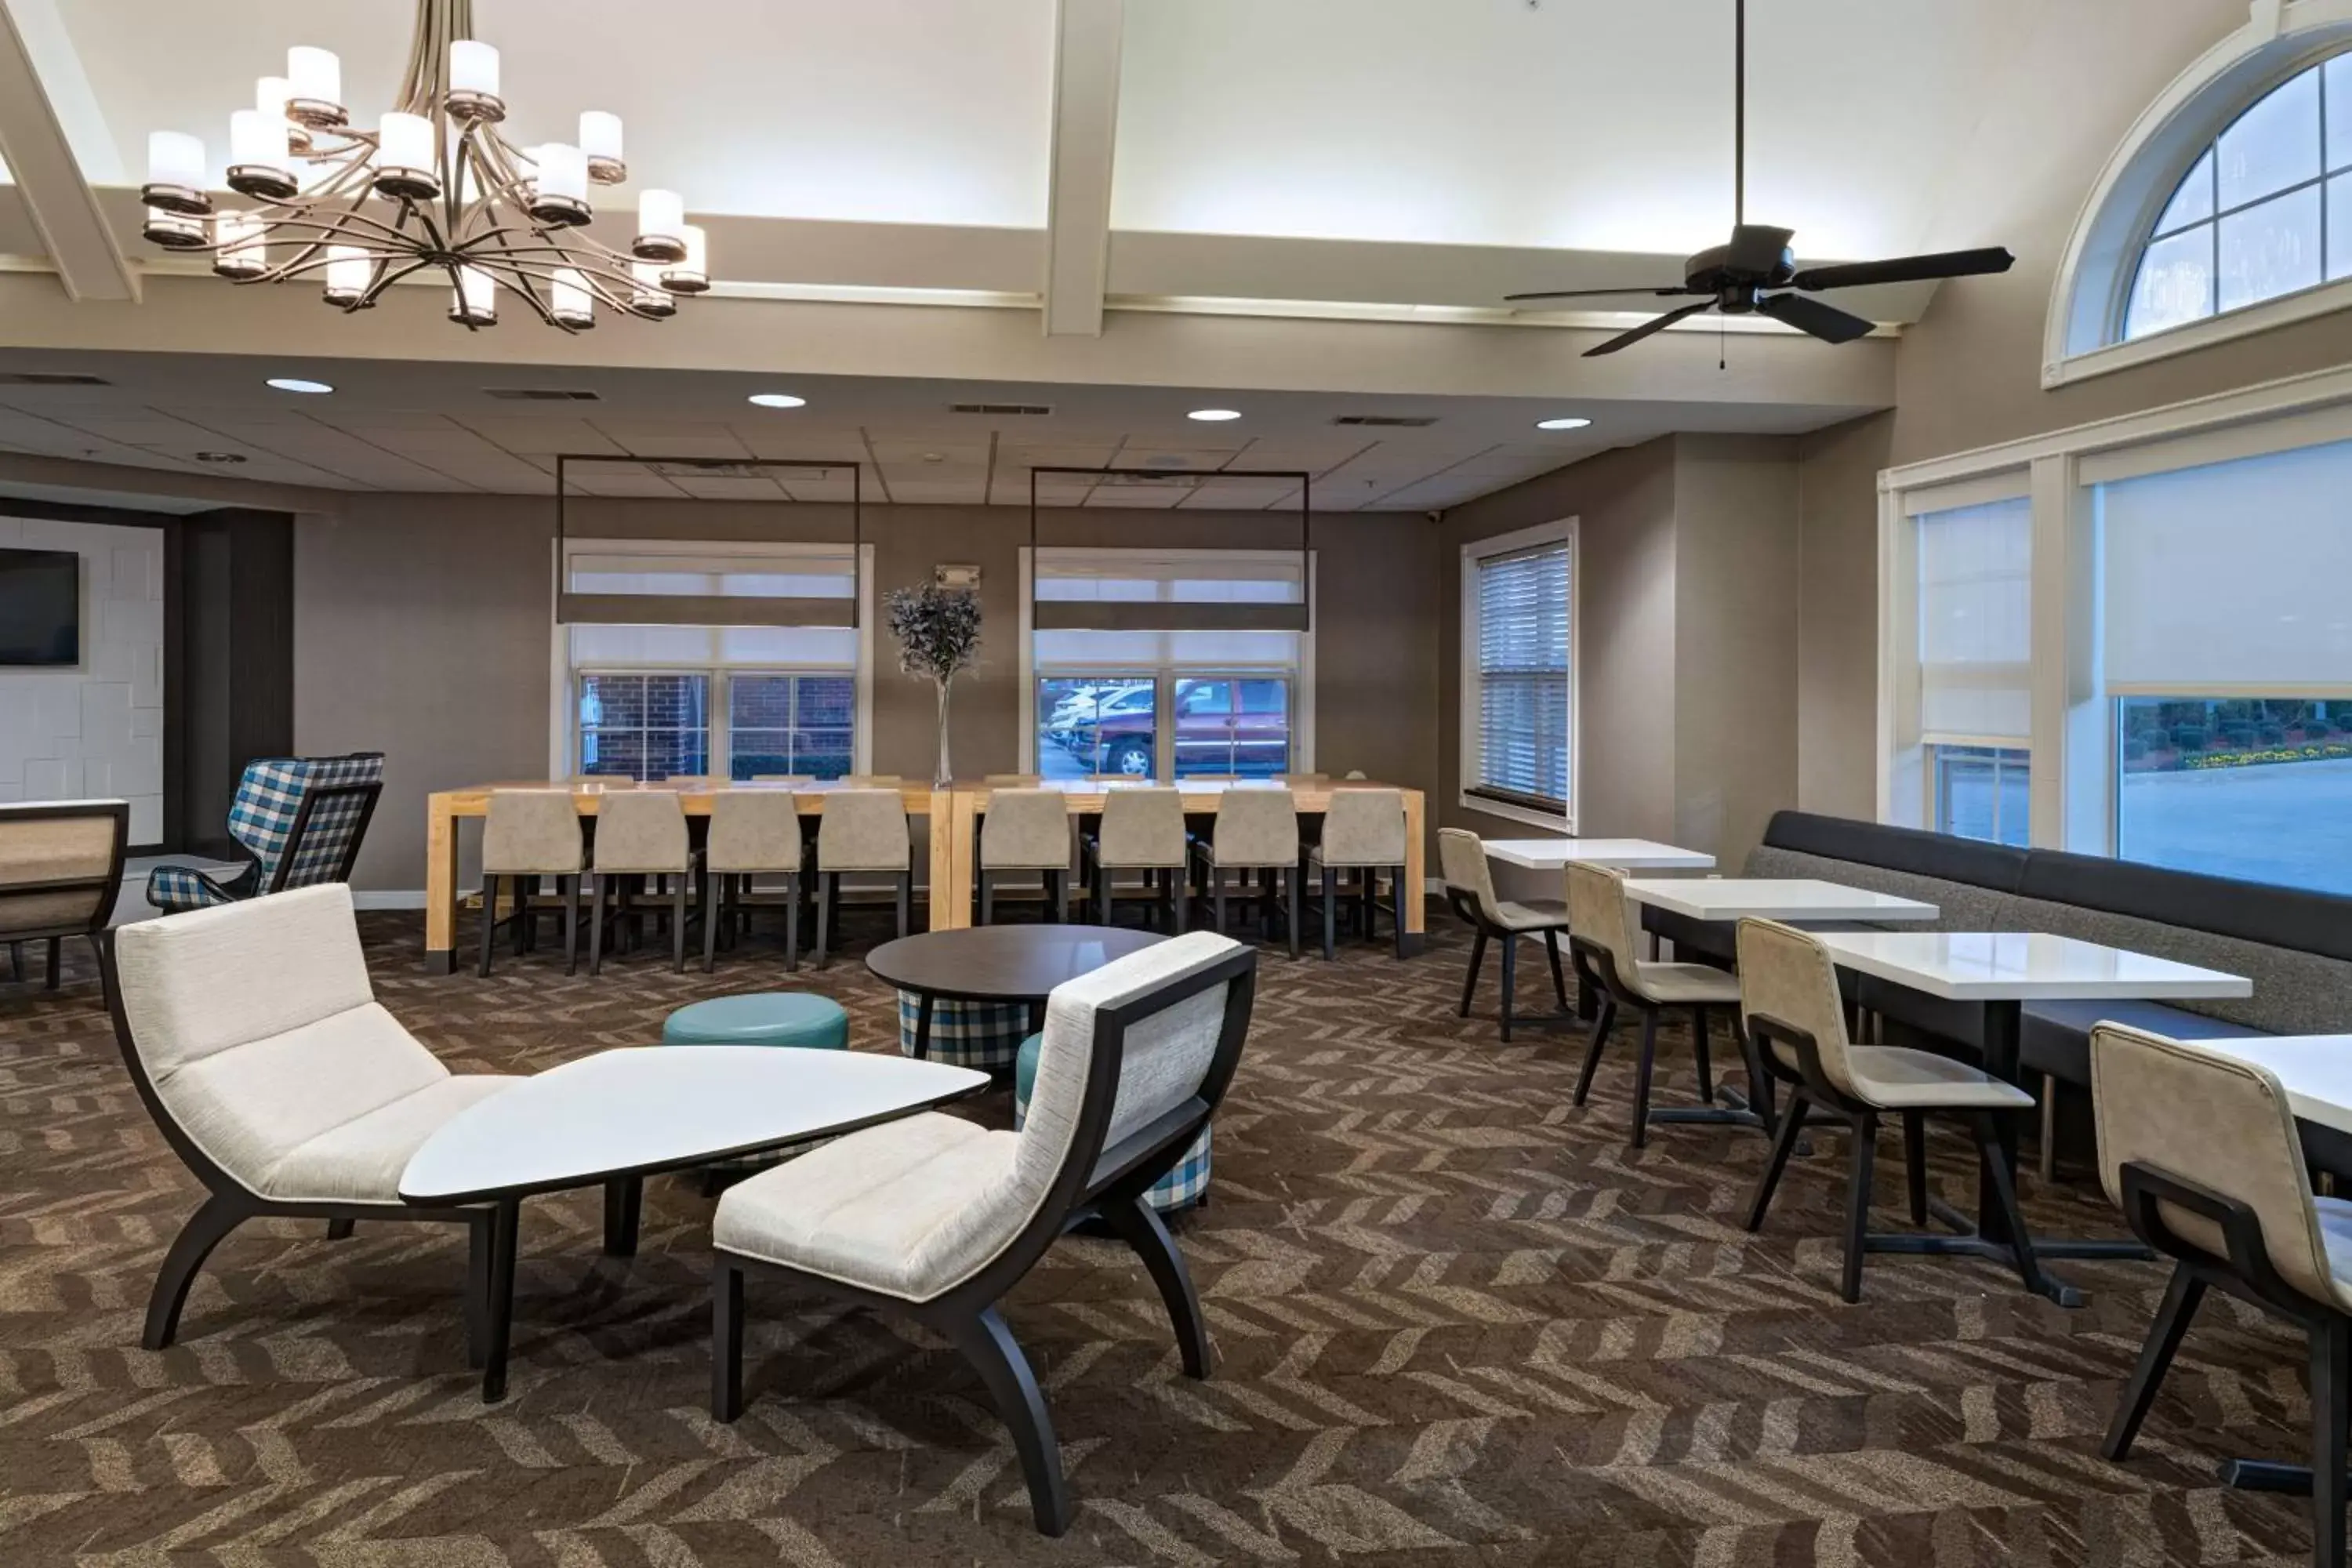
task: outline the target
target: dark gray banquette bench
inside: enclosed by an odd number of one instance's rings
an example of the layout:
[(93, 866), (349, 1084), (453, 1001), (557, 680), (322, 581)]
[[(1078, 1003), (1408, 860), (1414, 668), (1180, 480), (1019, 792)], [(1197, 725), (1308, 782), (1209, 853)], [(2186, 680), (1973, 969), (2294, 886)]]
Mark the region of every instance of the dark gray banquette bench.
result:
[[(2082, 1100), (2088, 1087), (2088, 1033), (2095, 1021), (2113, 1019), (2179, 1038), (2204, 1039), (2264, 1035), (2352, 1033), (2352, 899), (2057, 851), (2022, 850), (1911, 829), (1785, 810), (1775, 815), (1741, 873), (1752, 877), (1819, 879), (1933, 902), (1940, 910), (1937, 921), (1902, 929), (2044, 931), (2245, 975), (2254, 986), (2249, 998), (2187, 1002), (2028, 1003), (2022, 1009), (2021, 1055), (2023, 1067), (2044, 1077), (2045, 1130), (2063, 1100)], [(1889, 1024), (1888, 1040), (1979, 1048), (1981, 1008), (1932, 998), (1862, 975), (1851, 992), (1856, 1003)], [(1732, 929), (1648, 909), (1643, 922), (1686, 957), (1729, 961)]]

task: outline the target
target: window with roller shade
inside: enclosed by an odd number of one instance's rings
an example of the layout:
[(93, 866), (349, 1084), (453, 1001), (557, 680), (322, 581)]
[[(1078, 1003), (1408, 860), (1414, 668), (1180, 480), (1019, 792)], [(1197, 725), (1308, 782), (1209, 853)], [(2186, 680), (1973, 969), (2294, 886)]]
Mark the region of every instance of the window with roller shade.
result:
[(2031, 506), (2024, 495), (1921, 513), (1913, 519), (1917, 567), (1918, 731), (1927, 754), (1931, 794), (1929, 825), (1937, 831), (2017, 846), (2028, 843), (2031, 710), (2030, 670)]
[(1475, 728), (1465, 739), (1465, 792), (1471, 796), (1564, 816), (1569, 812), (1573, 702), (1571, 658), (1572, 538), (1565, 536), (1470, 557), (1465, 652), (1475, 687), (1468, 705)]

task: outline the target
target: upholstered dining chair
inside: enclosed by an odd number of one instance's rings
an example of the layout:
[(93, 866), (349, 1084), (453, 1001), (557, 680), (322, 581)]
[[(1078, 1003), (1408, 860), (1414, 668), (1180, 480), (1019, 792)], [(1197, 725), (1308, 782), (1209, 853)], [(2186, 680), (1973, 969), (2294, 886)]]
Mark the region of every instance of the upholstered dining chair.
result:
[(1558, 935), (1570, 928), (1568, 910), (1559, 900), (1505, 900), (1498, 898), (1483, 843), (1475, 833), (1448, 827), (1439, 832), (1440, 869), (1449, 906), (1475, 932), (1457, 1014), (1468, 1017), (1489, 939), (1495, 941), (1500, 950), (1500, 1030), (1502, 1041), (1509, 1042), (1515, 1012), (1517, 944), (1521, 938), (1540, 939), (1545, 948), (1560, 1011), (1566, 1013), (1569, 1006), (1558, 946)]
[(1220, 792), (1210, 832), (1194, 837), (1192, 850), (1202, 896), (1207, 902), (1215, 930), (1224, 931), (1228, 893), (1224, 871), (1241, 870), (1245, 889), (1253, 871), (1260, 879), (1261, 933), (1270, 937), (1276, 909), (1274, 884), (1278, 879), (1283, 889), (1282, 908), (1291, 957), (1298, 957), (1302, 852), (1295, 795), (1286, 788), (1234, 788)]
[(259, 759), (247, 765), (231, 805), (226, 828), (247, 863), (226, 877), (202, 868), (166, 863), (151, 868), (146, 897), (152, 906), (168, 912), (213, 906), (263, 894), (323, 883), (347, 882), (381, 791), (383, 758), (381, 752), (358, 752), (338, 757)]
[(484, 879), (478, 975), (486, 977), (491, 973), (499, 882), (505, 879), (512, 889), (514, 948), (518, 955), (527, 950), (534, 935), (531, 893), (542, 878), (555, 877), (563, 902), (566, 973), (577, 972), (581, 881), (584, 862), (584, 837), (572, 791), (567, 787), (545, 789), (499, 789), (491, 791), (485, 816), (481, 853)]
[(1034, 1083), (1020, 1131), (991, 1131), (971, 1121), (931, 1111), (849, 1134), (728, 1190), (713, 1216), (713, 1416), (731, 1423), (741, 1412), (744, 1278), (771, 1276), (852, 1304), (907, 1314), (946, 1339), (978, 1370), (1019, 1453), (1039, 1531), (1058, 1537), (1068, 1526), (1073, 1508), (1044, 1393), (996, 1305), (1072, 1225), (1096, 1218), (1139, 1254), (1171, 1317), (1185, 1373), (1205, 1379), (1211, 1356), (1206, 1328), (1183, 1258), (1144, 1194), (1179, 1163), (1211, 1120), (1232, 1079), (1250, 1026), (1255, 954), (1214, 933), (1197, 932), (1152, 946), (1055, 988), (1048, 1001)]
[(1055, 788), (993, 787), (990, 792), (981, 827), (977, 876), (980, 925), (994, 924), (996, 879), (1006, 873), (1043, 875), (1045, 895), (1045, 919), (1055, 921), (1066, 921), (1072, 848), (1067, 794)]
[[(1566, 868), (1571, 956), (1581, 984), (1593, 987), (1601, 1001), (1571, 1102), (1582, 1107), (1621, 1007), (1633, 1011), (1642, 1021), (1636, 1065), (1631, 1145), (1644, 1147), (1650, 1122), (1657, 1026), (1667, 1008), (1689, 1008), (1692, 1022), (1694, 1063), (1699, 1105), (1712, 1107), (1715, 1096), (1709, 1024), (1711, 1012), (1730, 1020), (1735, 1038), (1746, 1046), (1738, 1026), (1739, 983), (1737, 975), (1705, 964), (1643, 961), (1636, 944), (1636, 922), (1624, 889), (1625, 874), (1616, 868), (1571, 861)], [(1748, 1058), (1751, 1100), (1769, 1128), (1769, 1082), (1753, 1058)]]
[(13, 980), (24, 980), (21, 942), (43, 941), (47, 948), (46, 990), (57, 990), (61, 980), (63, 940), (71, 936), (97, 943), (112, 915), (119, 895), (129, 829), (129, 803), (121, 799), (0, 805), (0, 941), (11, 947)]
[(208, 1193), (168, 1250), (149, 1301), (142, 1342), (150, 1350), (171, 1344), (193, 1279), (216, 1245), (246, 1220), (262, 1216), (325, 1219), (335, 1237), (361, 1219), (459, 1223), (470, 1227), (471, 1259), (465, 1312), (477, 1347), (488, 1290), (492, 1210), (483, 1207), (420, 1208), (401, 1202), (397, 1184), (410, 1156), (451, 1118), (516, 1080), (501, 1075), (454, 1075), (373, 999), (348, 887), (331, 883), (127, 925), (100, 943), (114, 1031), (136, 1091), (167, 1142)]
[(683, 972), (689, 889), (696, 860), (680, 797), (674, 790), (656, 789), (612, 793), (602, 797), (594, 831), (592, 865), (594, 886), (590, 933), (591, 975), (601, 973), (607, 920), (607, 898), (623, 878), (669, 877), (677, 879), (670, 907), (674, 971)]
[(903, 938), (909, 930), (912, 873), (911, 839), (903, 796), (896, 786), (875, 788), (842, 788), (826, 794), (819, 821), (815, 864), (818, 880), (816, 961), (826, 962), (839, 918), (839, 880), (843, 873), (877, 872), (892, 876), (896, 886), (897, 933)]
[(786, 969), (799, 969), (799, 929), (807, 847), (800, 820), (796, 797), (786, 791), (751, 789), (720, 790), (713, 797), (704, 851), (704, 867), (708, 876), (703, 913), (705, 973), (714, 971), (717, 939), (722, 923), (731, 930), (755, 875), (782, 876), (785, 882)]
[(2102, 1182), (2138, 1238), (2175, 1265), (2131, 1377), (2122, 1391), (2101, 1451), (2112, 1461), (2126, 1460), (2176, 1352), (2210, 1287), (2295, 1322), (2308, 1342), (2315, 1563), (2336, 1568), (2346, 1561), (2347, 1429), (2352, 1419), (2352, 1201), (2314, 1194), (2294, 1115), (2278, 1079), (2263, 1068), (2179, 1040), (2113, 1023), (2099, 1023), (2089, 1037), (2092, 1091)]
[(1391, 789), (1341, 789), (1333, 791), (1323, 816), (1320, 839), (1307, 851), (1308, 870), (1319, 877), (1323, 921), (1323, 958), (1335, 958), (1335, 912), (1341, 878), (1351, 871), (1360, 880), (1360, 907), (1365, 940), (1374, 940), (1379, 876), (1383, 870), (1390, 875), (1394, 900), (1396, 956), (1404, 956), (1404, 862), (1407, 845), (1402, 792)]
[(1793, 1086), (1791, 1097), (1777, 1119), (1773, 1144), (1746, 1220), (1746, 1229), (1757, 1231), (1809, 1118), (1819, 1112), (1848, 1125), (1851, 1148), (1842, 1298), (1858, 1302), (1864, 1258), (1875, 1239), (1866, 1229), (1879, 1118), (1899, 1115), (1905, 1131), (1910, 1218), (1915, 1226), (1927, 1224), (1930, 1208), (1926, 1173), (1924, 1118), (1931, 1114), (1953, 1114), (1968, 1123), (1991, 1190), (2011, 1233), (2019, 1270), (2031, 1289), (2043, 1280), (2017, 1200), (1996, 1117), (2032, 1113), (2035, 1102), (2028, 1092), (1966, 1064), (1925, 1050), (1851, 1043), (1833, 960), (1819, 939), (1789, 924), (1752, 919), (1741, 921), (1736, 935), (1740, 1001), (1746, 1034), (1764, 1068)]
[(1081, 871), (1092, 883), (1097, 923), (1111, 925), (1115, 912), (1116, 872), (1139, 869), (1145, 875), (1147, 890), (1156, 883), (1170, 931), (1181, 933), (1186, 924), (1185, 879), (1188, 858), (1186, 829), (1181, 793), (1174, 788), (1106, 786), (1103, 809), (1094, 833), (1082, 835), (1080, 846)]

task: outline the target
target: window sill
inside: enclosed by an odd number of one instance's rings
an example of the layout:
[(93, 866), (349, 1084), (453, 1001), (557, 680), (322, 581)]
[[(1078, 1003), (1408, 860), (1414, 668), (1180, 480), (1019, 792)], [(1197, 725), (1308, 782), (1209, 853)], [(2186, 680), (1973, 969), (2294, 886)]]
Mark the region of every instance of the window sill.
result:
[(1475, 795), (1464, 790), (1457, 795), (1457, 804), (1462, 809), (1542, 828), (1568, 837), (1573, 837), (1574, 829), (1572, 812), (1566, 816), (1549, 814), (1532, 808)]

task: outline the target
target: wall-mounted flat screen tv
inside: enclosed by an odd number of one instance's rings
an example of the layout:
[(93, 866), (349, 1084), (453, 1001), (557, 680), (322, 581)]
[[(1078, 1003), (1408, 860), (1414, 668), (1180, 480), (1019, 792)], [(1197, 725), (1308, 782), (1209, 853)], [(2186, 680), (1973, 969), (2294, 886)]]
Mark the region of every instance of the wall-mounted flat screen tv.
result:
[(74, 667), (81, 662), (79, 555), (75, 552), (0, 548), (0, 666)]

